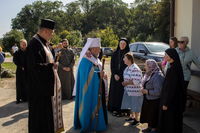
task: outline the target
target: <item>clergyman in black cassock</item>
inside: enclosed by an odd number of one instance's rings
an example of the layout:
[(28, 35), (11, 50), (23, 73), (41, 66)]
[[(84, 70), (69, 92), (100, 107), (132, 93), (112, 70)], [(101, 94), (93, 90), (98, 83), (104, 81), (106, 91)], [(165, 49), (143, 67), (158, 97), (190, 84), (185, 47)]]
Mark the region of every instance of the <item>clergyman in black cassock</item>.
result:
[(27, 83), (26, 66), (26, 55), (27, 41), (25, 39), (21, 39), (23, 40), (20, 40), (20, 49), (14, 53), (13, 57), (13, 61), (17, 67), (16, 72), (16, 103), (23, 102), (27, 101), (27, 93), (28, 95), (27, 91), (28, 87), (27, 89)]
[(72, 49), (69, 48), (69, 43), (67, 39), (64, 39), (62, 42), (63, 47), (60, 51), (61, 53), (61, 57), (60, 55), (59, 61), (58, 72), (61, 83), (62, 93), (62, 99), (68, 99), (68, 100), (72, 99), (72, 94), (74, 86), (74, 78), (73, 69), (75, 62), (75, 56), (72, 50)]
[(27, 50), (27, 67), (28, 71), (29, 99), (29, 133), (59, 133), (64, 130), (63, 126), (62, 113), (61, 92), (61, 88), (60, 81), (58, 77), (56, 69), (55, 70), (56, 64), (54, 63), (54, 59), (47, 42), (52, 36), (54, 31), (53, 31), (55, 23), (54, 21), (46, 19), (42, 19), (39, 31), (32, 39), (29, 44)]

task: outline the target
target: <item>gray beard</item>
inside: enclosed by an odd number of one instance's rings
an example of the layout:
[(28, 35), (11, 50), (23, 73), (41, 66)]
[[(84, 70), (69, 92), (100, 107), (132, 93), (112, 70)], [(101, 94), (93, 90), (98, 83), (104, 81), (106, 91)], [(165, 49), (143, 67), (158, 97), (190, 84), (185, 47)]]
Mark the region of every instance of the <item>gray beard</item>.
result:
[(98, 55), (92, 54), (95, 58), (98, 58), (99, 54)]

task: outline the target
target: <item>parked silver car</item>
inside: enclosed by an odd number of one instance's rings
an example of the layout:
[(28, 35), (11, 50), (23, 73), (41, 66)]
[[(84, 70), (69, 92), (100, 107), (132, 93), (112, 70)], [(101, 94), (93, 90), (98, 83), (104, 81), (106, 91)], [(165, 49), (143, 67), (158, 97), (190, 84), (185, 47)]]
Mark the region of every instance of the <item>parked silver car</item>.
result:
[(112, 48), (108, 47), (102, 47), (101, 50), (102, 48), (103, 55), (108, 56), (112, 56), (113, 52)]
[(145, 60), (150, 59), (154, 59), (155, 61), (160, 62), (162, 61), (165, 54), (165, 50), (169, 48), (169, 45), (162, 42), (134, 42), (136, 43), (132, 43), (128, 46), (130, 47), (130, 51), (134, 53), (133, 54), (135, 58)]

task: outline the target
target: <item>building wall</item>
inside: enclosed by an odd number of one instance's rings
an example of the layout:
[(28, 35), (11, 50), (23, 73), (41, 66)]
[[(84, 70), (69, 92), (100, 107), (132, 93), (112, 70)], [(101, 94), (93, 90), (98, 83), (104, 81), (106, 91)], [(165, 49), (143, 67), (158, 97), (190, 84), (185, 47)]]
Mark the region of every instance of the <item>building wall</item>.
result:
[[(175, 36), (179, 38), (182, 36), (188, 36), (190, 40), (189, 45), (188, 45), (199, 58), (200, 60), (200, 25), (199, 27), (200, 21), (200, 0), (175, 0)], [(193, 75), (189, 85), (189, 89), (200, 93), (200, 77), (194, 76)], [(192, 69), (200, 71), (193, 63), (192, 65)]]
[[(191, 47), (193, 51), (199, 58), (200, 60), (200, 25), (199, 27), (200, 21), (200, 0), (192, 0), (193, 2), (193, 6), (192, 10), (193, 14), (192, 21), (192, 30), (191, 34), (192, 32), (191, 41)], [(200, 92), (200, 77), (192, 76), (192, 79), (189, 85), (189, 88), (192, 90)], [(199, 70), (193, 63), (192, 68), (192, 69), (197, 70)]]
[(191, 40), (192, 46), (191, 46), (195, 53), (200, 55), (199, 53), (200, 49), (200, 25), (199, 27), (200, 21), (200, 0), (193, 0), (193, 12), (192, 25), (193, 23), (192, 28), (192, 36)]
[[(191, 31), (192, 27), (192, 0), (175, 0), (175, 31), (174, 29), (175, 33), (174, 35), (178, 38), (180, 38), (182, 36), (189, 36), (187, 37), (191, 38), (192, 30)], [(190, 44), (189, 45), (190, 47)]]

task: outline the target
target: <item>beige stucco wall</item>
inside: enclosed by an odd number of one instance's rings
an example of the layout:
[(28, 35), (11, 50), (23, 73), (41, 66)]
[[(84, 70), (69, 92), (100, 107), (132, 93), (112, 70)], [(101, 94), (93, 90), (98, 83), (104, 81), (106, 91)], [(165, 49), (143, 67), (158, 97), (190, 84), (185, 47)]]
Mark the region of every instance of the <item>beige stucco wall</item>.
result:
[[(189, 47), (191, 47), (194, 53), (200, 58), (200, 17), (200, 0), (174, 0), (176, 1), (175, 12), (175, 36), (179, 38), (181, 37), (179, 36), (188, 36), (190, 40), (189, 45)], [(196, 91), (200, 93), (200, 77), (192, 76), (192, 78), (191, 80), (188, 88), (192, 90)], [(192, 65), (192, 69), (200, 71), (193, 63)]]
[[(200, 25), (199, 27), (200, 21), (200, 0), (191, 0), (193, 1), (193, 5), (192, 12), (193, 10), (192, 25), (192, 29), (191, 33), (192, 31), (191, 42), (191, 47), (193, 51), (199, 58), (200, 60)], [(192, 76), (191, 83), (190, 81), (189, 88), (192, 90), (200, 92), (200, 77), (198, 77)], [(192, 68), (192, 69), (199, 70), (200, 70), (200, 69), (198, 69), (193, 63)]]
[(194, 52), (200, 56), (200, 0), (193, 0), (193, 10), (192, 8), (193, 12), (192, 25), (192, 33), (191, 42), (192, 46), (191, 46)]
[(187, 37), (191, 38), (192, 20), (192, 0), (175, 0), (175, 35), (178, 39), (179, 38), (182, 36), (189, 36)]

